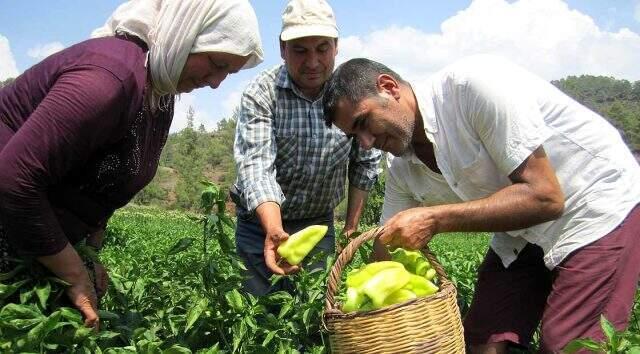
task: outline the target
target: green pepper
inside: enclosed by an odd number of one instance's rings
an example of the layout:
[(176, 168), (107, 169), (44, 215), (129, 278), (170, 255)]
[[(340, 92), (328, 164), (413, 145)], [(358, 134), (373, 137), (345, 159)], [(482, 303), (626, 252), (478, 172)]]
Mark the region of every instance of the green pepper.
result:
[(347, 288), (347, 299), (342, 308), (343, 312), (350, 312), (355, 311), (360, 309), (367, 299), (366, 295), (363, 292), (359, 291), (355, 288)]
[(377, 309), (369, 299), (367, 297), (367, 300), (356, 310), (361, 311), (369, 311)]
[(439, 288), (429, 280), (423, 277), (414, 274), (410, 274), (409, 280), (403, 288), (414, 292), (416, 296), (420, 297), (429, 295), (433, 294), (437, 292)]
[(436, 270), (432, 268), (431, 267), (426, 273), (424, 277), (429, 280), (433, 280), (435, 278), (436, 274)]
[(325, 225), (312, 225), (293, 234), (283, 243), (278, 247), (277, 251), (280, 256), (287, 260), (288, 264), (295, 265), (299, 264), (325, 235), (329, 227)]
[(415, 266), (415, 270), (414, 274), (421, 276), (425, 276), (427, 272), (431, 267), (430, 263), (426, 259), (422, 258), (416, 261)]
[(383, 303), (383, 307), (388, 306), (399, 303), (401, 303), (417, 298), (416, 294), (410, 290), (402, 288), (396, 291), (389, 295), (385, 299)]
[(391, 252), (392, 260), (403, 264), (406, 269), (410, 272), (417, 275), (424, 276), (431, 267), (431, 265), (424, 255), (418, 251), (409, 251), (402, 248), (398, 248)]
[(388, 268), (380, 271), (368, 280), (366, 282), (362, 287), (362, 291), (372, 300), (374, 306), (379, 308), (383, 305), (385, 298), (394, 292), (404, 287), (409, 282), (411, 274), (407, 272), (405, 268)]
[(359, 288), (369, 280), (373, 276), (379, 272), (383, 270), (393, 268), (397, 268), (404, 269), (404, 266), (400, 263), (392, 261), (381, 261), (368, 264), (363, 267), (359, 269), (353, 270), (348, 274), (346, 280), (346, 284), (348, 287)]

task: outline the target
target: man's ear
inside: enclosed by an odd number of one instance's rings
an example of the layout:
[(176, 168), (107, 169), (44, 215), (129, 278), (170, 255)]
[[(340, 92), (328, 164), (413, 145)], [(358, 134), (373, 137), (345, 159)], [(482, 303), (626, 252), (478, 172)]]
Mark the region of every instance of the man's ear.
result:
[(377, 79), (376, 84), (379, 93), (386, 92), (390, 95), (397, 100), (400, 98), (400, 87), (398, 82), (391, 76), (387, 74), (380, 74)]
[(279, 39), (280, 47), (280, 54), (282, 59), (285, 60), (285, 56), (286, 42)]

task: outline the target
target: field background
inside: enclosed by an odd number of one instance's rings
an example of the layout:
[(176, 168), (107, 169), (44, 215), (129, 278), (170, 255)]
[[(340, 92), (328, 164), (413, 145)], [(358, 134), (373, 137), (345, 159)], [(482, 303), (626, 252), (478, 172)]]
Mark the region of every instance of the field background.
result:
[[(233, 250), (233, 205), (228, 200), (227, 191), (234, 178), (232, 147), (235, 119), (230, 117), (219, 123), (218, 129), (212, 133), (191, 124), (185, 129), (170, 136), (161, 159), (161, 166), (153, 182), (138, 195), (131, 205), (117, 212), (109, 222), (105, 246), (99, 257), (109, 270), (111, 281), (108, 293), (101, 303), (102, 329), (98, 335), (83, 327), (79, 313), (68, 306), (63, 295), (64, 286), (32, 262), (24, 261), (14, 273), (0, 275), (0, 352), (157, 353), (323, 353), (328, 351), (325, 335), (319, 330), (327, 271), (303, 272), (295, 276), (299, 294), (276, 293), (260, 299), (239, 292), (242, 266)], [(640, 83), (605, 77), (582, 76), (553, 81), (555, 85), (584, 104), (603, 115), (621, 131), (630, 149), (637, 151), (640, 147)], [(458, 289), (458, 302), (463, 313), (467, 310), (473, 293), (477, 267), (488, 247), (489, 236), (485, 234), (445, 234), (434, 237), (431, 248)], [(372, 192), (362, 219), (362, 231), (371, 228), (378, 221), (384, 190), (383, 177)], [(628, 341), (640, 344), (640, 307), (637, 295), (630, 328), (623, 336)], [(353, 266), (359, 266), (368, 251), (364, 246), (361, 254), (354, 259)], [(79, 244), (78, 248), (88, 259), (97, 256)], [(345, 207), (340, 204), (336, 213), (339, 226)], [(214, 181), (216, 186), (200, 184), (202, 180)], [(207, 191), (204, 206), (201, 201), (203, 187)]]

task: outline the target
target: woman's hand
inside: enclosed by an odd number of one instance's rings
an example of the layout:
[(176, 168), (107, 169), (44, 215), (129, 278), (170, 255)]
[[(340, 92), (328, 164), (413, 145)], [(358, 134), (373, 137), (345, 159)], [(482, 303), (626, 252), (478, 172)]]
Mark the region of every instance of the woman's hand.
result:
[(95, 281), (95, 286), (96, 294), (98, 299), (102, 298), (106, 293), (108, 288), (108, 284), (109, 278), (107, 270), (102, 264), (98, 262), (93, 262)]
[(85, 268), (86, 278), (83, 276), (71, 283), (71, 287), (67, 288), (66, 293), (72, 303), (81, 313), (85, 319), (84, 323), (86, 327), (93, 328), (99, 331), (99, 320), (97, 304), (97, 296), (93, 285)]
[(64, 249), (57, 253), (49, 256), (38, 257), (38, 260), (53, 273), (61, 279), (71, 284), (66, 293), (72, 303), (82, 314), (85, 320), (85, 326), (97, 329), (99, 328), (99, 319), (97, 305), (97, 298), (93, 284), (87, 270), (78, 254), (70, 244), (67, 244)]

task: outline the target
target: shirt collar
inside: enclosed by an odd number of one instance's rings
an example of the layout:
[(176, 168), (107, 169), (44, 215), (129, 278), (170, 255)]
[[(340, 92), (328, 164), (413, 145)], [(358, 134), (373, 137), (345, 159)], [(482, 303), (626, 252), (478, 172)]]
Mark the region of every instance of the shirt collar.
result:
[[(412, 86), (420, 114), (422, 118), (426, 136), (433, 145), (435, 150), (437, 147), (434, 135), (438, 132), (435, 112), (433, 87), (430, 83), (425, 86)], [(407, 160), (415, 164), (423, 164), (415, 154), (413, 151), (411, 154), (406, 157)]]
[(438, 131), (435, 112), (434, 101), (435, 95), (433, 91), (433, 86), (430, 81), (426, 86), (420, 87), (416, 86), (412, 86), (417, 101), (418, 109), (421, 115), (427, 136), (433, 144), (433, 139), (432, 134), (437, 133)]
[(282, 88), (291, 89), (293, 88), (293, 84), (289, 76), (285, 65), (281, 65), (276, 75), (276, 78), (275, 83), (277, 87)]

